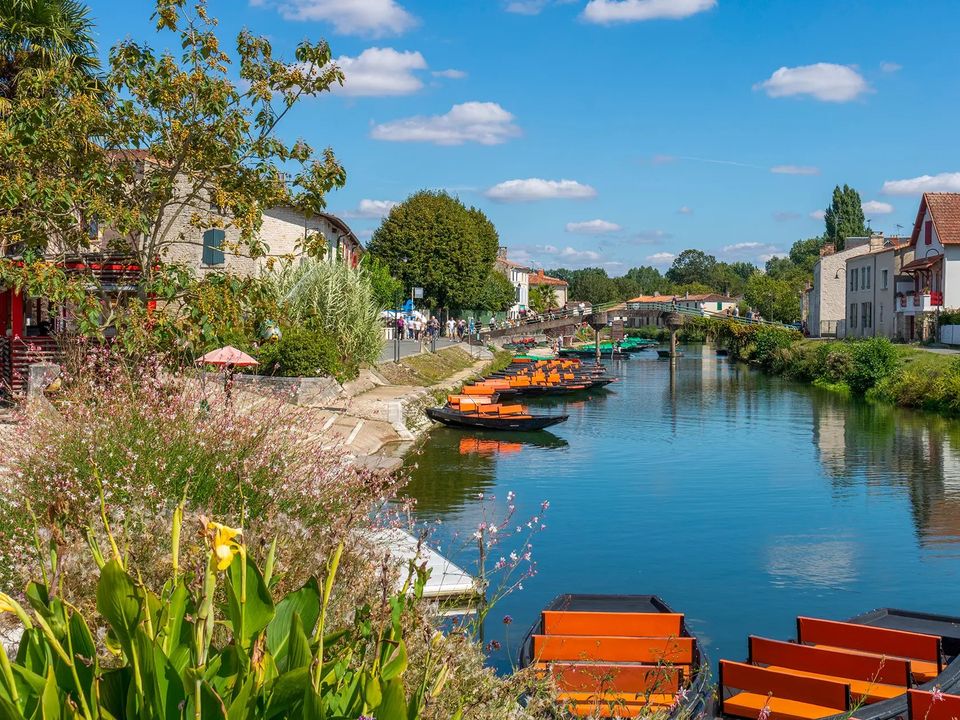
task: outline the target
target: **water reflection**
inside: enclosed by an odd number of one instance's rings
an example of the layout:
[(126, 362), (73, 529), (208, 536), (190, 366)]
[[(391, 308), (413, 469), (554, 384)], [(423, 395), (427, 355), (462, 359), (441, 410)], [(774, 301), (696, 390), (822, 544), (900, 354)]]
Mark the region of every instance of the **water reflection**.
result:
[(838, 495), (848, 495), (864, 484), (867, 488), (896, 490), (907, 493), (918, 538), (925, 547), (960, 543), (960, 435), (956, 422), (934, 416), (898, 410), (889, 406), (849, 401), (822, 390), (811, 395), (814, 437), (821, 463)]

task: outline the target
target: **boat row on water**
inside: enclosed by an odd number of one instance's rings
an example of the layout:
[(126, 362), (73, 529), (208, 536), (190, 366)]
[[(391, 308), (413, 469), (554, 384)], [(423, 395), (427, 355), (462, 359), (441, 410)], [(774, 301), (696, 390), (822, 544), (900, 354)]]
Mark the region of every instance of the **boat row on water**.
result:
[(855, 718), (859, 720), (955, 720), (960, 717), (960, 697), (946, 694), (960, 689), (960, 618), (892, 609), (875, 610), (844, 621), (807, 617), (796, 618), (796, 637), (790, 642), (750, 635), (745, 660), (720, 660), (716, 688), (711, 681), (710, 666), (700, 642), (691, 631), (683, 614), (676, 613), (658, 596), (590, 595), (563, 595), (550, 602), (523, 642), (519, 664), (555, 681), (560, 713), (567, 717), (649, 717), (680, 718), (717, 717), (750, 720), (818, 720), (822, 718)]
[[(643, 350), (655, 348), (658, 344), (655, 340), (631, 337), (626, 337), (622, 340), (615, 342), (601, 342), (600, 347), (601, 355), (611, 356), (636, 353)], [(561, 357), (573, 357), (586, 358), (595, 357), (597, 348), (595, 343), (562, 348), (558, 351)]]
[(513, 402), (504, 402), (518, 396), (527, 395), (541, 396), (573, 393), (607, 386), (617, 380), (607, 375), (603, 365), (586, 365), (575, 359), (556, 358), (552, 359), (515, 358), (506, 369), (464, 386), (460, 393), (449, 395), (445, 406), (427, 409), (427, 416), (434, 420), (452, 426), (495, 430), (526, 431), (540, 430), (565, 421), (569, 416), (532, 414), (526, 406)]

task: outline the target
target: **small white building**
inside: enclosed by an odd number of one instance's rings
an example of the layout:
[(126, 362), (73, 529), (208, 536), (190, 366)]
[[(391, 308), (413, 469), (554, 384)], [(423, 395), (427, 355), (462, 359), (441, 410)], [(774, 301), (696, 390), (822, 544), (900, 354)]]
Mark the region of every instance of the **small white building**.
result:
[(531, 289), (542, 286), (553, 288), (555, 300), (551, 309), (565, 307), (568, 300), (569, 288), (569, 284), (565, 281), (561, 279), (545, 275), (544, 271), (541, 269), (536, 272), (529, 275), (528, 283)]
[(846, 302), (847, 272), (846, 264), (850, 259), (867, 253), (870, 249), (870, 237), (848, 237), (843, 250), (837, 252), (833, 243), (826, 243), (820, 251), (820, 257), (813, 267), (813, 284), (804, 302), (804, 306), (808, 314), (805, 320), (808, 333), (811, 337), (842, 337), (845, 331), (845, 325), (848, 315), (848, 306)]
[(508, 319), (517, 319), (529, 309), (529, 293), (530, 285), (529, 280), (531, 272), (530, 268), (511, 261), (507, 257), (507, 248), (502, 246), (498, 250), (498, 254), (495, 264), (495, 268), (506, 276), (513, 286), (515, 291), (515, 302), (507, 311)]

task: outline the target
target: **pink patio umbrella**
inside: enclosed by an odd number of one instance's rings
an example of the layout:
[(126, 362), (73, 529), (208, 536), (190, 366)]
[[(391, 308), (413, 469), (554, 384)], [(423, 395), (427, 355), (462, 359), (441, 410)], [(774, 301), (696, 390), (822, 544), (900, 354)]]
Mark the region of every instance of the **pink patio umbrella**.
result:
[(196, 363), (218, 366), (222, 368), (231, 367), (250, 367), (259, 365), (258, 361), (249, 355), (231, 346), (227, 346), (211, 351), (202, 356)]

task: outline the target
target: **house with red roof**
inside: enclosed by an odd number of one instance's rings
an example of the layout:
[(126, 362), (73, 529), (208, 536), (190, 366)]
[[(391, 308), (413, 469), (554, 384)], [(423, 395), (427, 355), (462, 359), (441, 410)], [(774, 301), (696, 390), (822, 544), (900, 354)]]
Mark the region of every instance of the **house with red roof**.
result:
[(896, 296), (898, 323), (904, 340), (924, 340), (936, 337), (936, 316), (943, 308), (960, 308), (960, 193), (924, 193), (921, 199), (912, 233), (903, 252), (911, 254), (900, 270), (903, 276), (898, 285)]
[(528, 281), (531, 289), (543, 286), (553, 288), (555, 300), (551, 309), (558, 308), (563, 308), (567, 304), (569, 292), (569, 284), (565, 281), (561, 279), (545, 275), (544, 271), (541, 269), (530, 275)]

